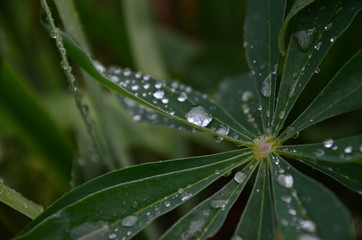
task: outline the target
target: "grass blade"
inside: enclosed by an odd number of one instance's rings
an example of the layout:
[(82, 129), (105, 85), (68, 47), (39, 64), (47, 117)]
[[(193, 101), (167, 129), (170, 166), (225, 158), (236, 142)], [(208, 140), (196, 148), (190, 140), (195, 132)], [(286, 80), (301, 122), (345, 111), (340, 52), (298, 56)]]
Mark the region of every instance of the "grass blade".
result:
[(334, 141), (333, 139), (326, 139), (323, 143), (313, 144), (309, 144), (286, 146), (281, 146), (276, 148), (276, 153), (285, 155), (292, 157), (301, 158), (308, 158), (326, 161), (334, 163), (344, 163), (353, 161), (357, 161), (362, 163), (362, 135), (346, 138)]
[[(246, 56), (254, 78), (260, 105), (264, 110), (260, 112), (262, 117), (264, 131), (271, 133), (270, 125), (274, 109), (275, 92), (277, 77), (277, 72), (279, 60), (278, 39), (278, 33), (283, 21), (286, 1), (282, 0), (249, 0), (247, 6), (245, 23), (244, 28), (244, 46), (246, 46)], [(278, 9), (278, 11), (274, 11), (274, 9)]]
[(346, 239), (354, 239), (351, 229), (351, 220), (347, 210), (333, 193), (320, 184), (300, 173), (277, 155), (273, 153), (272, 176), (272, 183), (274, 199), (275, 211), (282, 239), (329, 239), (333, 240)]
[(239, 196), (258, 164), (251, 162), (235, 175), (235, 180), (232, 180), (219, 191), (207, 199), (192, 210), (175, 224), (160, 238), (164, 240), (181, 239), (206, 239), (217, 233), (226, 219), (227, 215)]
[[(349, 26), (356, 15), (362, 7), (362, 2), (358, 0), (345, 1), (333, 0), (325, 0), (321, 1), (317, 1), (301, 11), (296, 18), (296, 24), (293, 30), (293, 35), (290, 40), (281, 81), (273, 123), (274, 128), (273, 133), (276, 134), (280, 131), (288, 115), (302, 91), (314, 73), (332, 45), (336, 40)], [(341, 3), (339, 7), (336, 6)]]
[(282, 142), (302, 130), (321, 121), (340, 114), (361, 108), (362, 104), (361, 98), (362, 94), (362, 72), (360, 66), (362, 59), (362, 50), (361, 50), (347, 62), (329, 83), (306, 109), (291, 125), (288, 130), (284, 131), (278, 138)]

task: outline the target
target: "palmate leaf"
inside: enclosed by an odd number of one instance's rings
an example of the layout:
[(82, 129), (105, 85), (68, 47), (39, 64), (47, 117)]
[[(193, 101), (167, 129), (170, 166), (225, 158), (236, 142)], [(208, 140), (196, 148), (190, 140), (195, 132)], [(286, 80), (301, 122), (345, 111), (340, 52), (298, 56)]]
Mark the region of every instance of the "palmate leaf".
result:
[(290, 126), (287, 130), (282, 133), (279, 137), (280, 142), (282, 142), (297, 132), (328, 118), (350, 111), (361, 108), (362, 104), (361, 98), (362, 94), (362, 73), (361, 69), (362, 63), (362, 49), (346, 63), (329, 83), (314, 100), (308, 107)]
[(272, 185), (276, 217), (282, 239), (340, 239), (354, 239), (350, 227), (351, 220), (347, 210), (340, 202), (332, 192), (320, 184), (300, 173), (280, 157), (273, 153), (272, 158), (271, 170), (272, 176)]
[(103, 66), (94, 63), (87, 52), (80, 47), (68, 34), (62, 32), (68, 55), (87, 72), (101, 83), (120, 94), (162, 114), (198, 129), (211, 133), (233, 142), (243, 145), (249, 145), (251, 140), (256, 136), (248, 130), (234, 119), (205, 95), (194, 91), (194, 94), (190, 95), (195, 97), (188, 97), (189, 92), (177, 88), (173, 88), (160, 81), (156, 81), (148, 75), (144, 75), (139, 73), (133, 73), (126, 69), (114, 68), (106, 70)]
[(207, 199), (192, 210), (175, 224), (174, 226), (167, 231), (161, 239), (165, 240), (182, 239), (206, 239), (211, 236), (212, 236), (219, 230), (226, 219), (227, 215), (242, 191), (250, 177), (258, 165), (259, 163), (251, 162), (240, 171), (235, 174), (234, 179), (226, 185), (219, 191)]
[(240, 239), (271, 240), (275, 239), (275, 228), (273, 208), (270, 181), (270, 171), (268, 162), (263, 161), (260, 165), (259, 171), (249, 200), (239, 223), (235, 232), (233, 239), (237, 240)]
[(257, 95), (253, 82), (253, 78), (251, 74), (242, 74), (242, 75), (223, 81), (218, 92), (218, 96), (216, 98), (217, 103), (226, 111), (232, 115), (234, 119), (241, 123), (243, 126), (247, 126), (247, 129), (251, 129), (257, 136), (261, 135), (262, 125), (260, 114), (258, 109), (259, 103)]
[[(353, 19), (360, 10), (362, 6), (362, 2), (358, 0), (345, 1), (333, 0), (322, 0), (313, 3), (298, 14), (296, 18), (296, 22), (289, 45), (278, 95), (276, 109), (273, 121), (273, 134), (277, 134), (283, 125), (285, 120), (300, 94), (314, 73), (332, 45), (336, 40), (348, 27), (351, 23)], [(336, 6), (340, 3), (339, 7)]]
[(286, 33), (287, 28), (289, 25), (290, 20), (294, 17), (303, 9), (310, 4), (316, 0), (295, 0), (293, 4), (291, 9), (285, 19), (279, 33), (279, 39), (278, 41), (279, 49), (282, 55), (284, 56), (286, 53), (285, 47)]
[(246, 149), (232, 152), (215, 155), (153, 163), (140, 165), (112, 172), (89, 182), (77, 188), (66, 195), (46, 211), (29, 226), (18, 239), (96, 239), (120, 236), (125, 239), (130, 239), (150, 222), (159, 216), (173, 209), (193, 196), (224, 174), (245, 163), (251, 159), (251, 153)]
[(354, 161), (358, 161), (362, 163), (362, 135), (353, 137), (347, 138), (334, 141), (333, 139), (326, 139), (323, 143), (313, 144), (294, 145), (288, 146), (281, 146), (276, 148), (276, 152), (280, 154), (284, 154), (291, 157), (295, 157), (299, 158), (302, 157), (331, 162), (336, 163), (344, 163)]
[(362, 194), (362, 163), (351, 163), (339, 164), (321, 161), (313, 159), (303, 158), (295, 158), (300, 161), (324, 173), (325, 174), (330, 176), (339, 182), (352, 190)]
[[(274, 109), (274, 104), (277, 72), (279, 60), (278, 39), (278, 33), (282, 24), (284, 16), (284, 12), (286, 1), (282, 0), (251, 0), (253, 1), (248, 1), (246, 13), (246, 17), (244, 27), (244, 44), (246, 53), (246, 57), (255, 79), (255, 88), (256, 88), (260, 104), (263, 109), (264, 110), (260, 112), (262, 117), (264, 131), (270, 132), (270, 125)], [(278, 12), (274, 10), (278, 8)]]

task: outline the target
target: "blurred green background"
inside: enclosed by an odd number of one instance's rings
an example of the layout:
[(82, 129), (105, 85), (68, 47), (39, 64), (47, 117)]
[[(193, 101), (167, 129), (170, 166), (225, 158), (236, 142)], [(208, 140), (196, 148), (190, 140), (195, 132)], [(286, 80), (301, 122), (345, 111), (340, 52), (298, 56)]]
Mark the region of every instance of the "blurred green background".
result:
[[(0, 176), (5, 183), (35, 202), (47, 207), (71, 188), (110, 170), (100, 156), (87, 132), (60, 66), (59, 56), (54, 43), (40, 22), (41, 11), (39, 2), (26, 0), (5, 0), (0, 2), (0, 63), (2, 67), (0, 82)], [(113, 0), (106, 1), (78, 0), (75, 4), (94, 56), (105, 65), (116, 65), (146, 72), (152, 71), (156, 76), (169, 79), (176, 79), (214, 97), (221, 81), (248, 71), (243, 48), (243, 23), (246, 1), (238, 0), (223, 1), (209, 0), (157, 0), (149, 1)], [(136, 164), (151, 161), (213, 153), (236, 148), (226, 142), (216, 143), (210, 136), (199, 133), (180, 132), (169, 128), (134, 122), (118, 104), (113, 94), (103, 89), (101, 96), (113, 123), (115, 144), (126, 161), (120, 161), (118, 168), (127, 163)], [(347, 31), (336, 43), (320, 67), (321, 71), (313, 77), (287, 121), (293, 120), (311, 101), (338, 70), (362, 45), (362, 14), (360, 13)], [(323, 122), (306, 130), (290, 143), (318, 142), (330, 137), (337, 138), (362, 134), (361, 111), (355, 111)], [(351, 210), (357, 229), (362, 229), (362, 197), (350, 191), (316, 171), (301, 166), (301, 170), (316, 178), (332, 189)], [(31, 220), (0, 202), (0, 239), (9, 239), (15, 235)], [(96, 128), (103, 119), (94, 113), (87, 89), (79, 70), (73, 65), (73, 72), (78, 80), (83, 98), (90, 110), (89, 114), (96, 122)], [(53, 2), (49, 1), (57, 26), (63, 26)], [(243, 197), (241, 205), (248, 199)]]

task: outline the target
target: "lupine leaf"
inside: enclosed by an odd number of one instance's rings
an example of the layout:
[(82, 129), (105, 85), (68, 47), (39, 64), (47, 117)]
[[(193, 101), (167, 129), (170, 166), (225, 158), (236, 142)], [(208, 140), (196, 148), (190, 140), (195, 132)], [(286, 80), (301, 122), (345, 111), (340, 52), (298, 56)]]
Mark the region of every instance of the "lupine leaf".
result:
[(318, 161), (313, 159), (301, 158), (296, 158), (300, 161), (316, 169), (333, 178), (339, 182), (352, 190), (362, 194), (362, 163), (351, 163), (339, 164), (322, 161)]
[(361, 99), (362, 93), (362, 73), (361, 69), (362, 63), (362, 50), (361, 50), (353, 56), (351, 60), (346, 63), (329, 83), (321, 92), (301, 115), (290, 125), (289, 129), (284, 132), (279, 136), (279, 140), (282, 142), (289, 137), (302, 130), (321, 121), (340, 114), (357, 109), (362, 108), (362, 103)]
[(32, 219), (36, 218), (37, 216), (41, 214), (43, 208), (40, 206), (29, 200), (13, 189), (9, 187), (4, 184), (2, 179), (0, 179), (0, 202), (2, 202), (18, 211)]
[[(194, 92), (195, 98), (188, 96), (189, 92), (176, 88), (172, 88), (160, 81), (155, 80), (148, 75), (144, 75), (140, 73), (133, 73), (126, 69), (122, 69), (115, 67), (105, 69), (101, 64), (95, 64), (87, 52), (82, 49), (68, 34), (62, 32), (68, 55), (97, 80), (109, 88), (124, 96), (129, 98), (147, 107), (195, 128), (208, 132), (221, 137), (227, 140), (241, 144), (248, 145), (254, 136), (251, 132), (241, 125), (222, 109), (218, 106), (204, 94)], [(179, 99), (182, 94), (187, 94), (187, 99), (179, 101)]]
[(220, 104), (219, 105), (229, 113), (238, 121), (244, 126), (248, 126), (247, 129), (252, 129), (254, 134), (261, 135), (262, 125), (260, 114), (258, 109), (259, 105), (256, 91), (254, 86), (253, 81), (251, 74), (242, 74), (242, 75), (223, 81), (220, 87), (216, 101)]
[(254, 162), (251, 162), (235, 175), (234, 180), (232, 180), (219, 191), (207, 199), (192, 210), (175, 224), (172, 228), (169, 229), (161, 239), (165, 240), (182, 239), (206, 239), (211, 236), (212, 236), (220, 229), (226, 218), (231, 208), (244, 188), (248, 180), (256, 168), (258, 164)]
[[(317, 1), (301, 11), (296, 18), (296, 23), (290, 41), (286, 58), (276, 105), (276, 109), (273, 121), (273, 133), (276, 134), (283, 127), (284, 122), (299, 96), (302, 91), (314, 73), (318, 71), (319, 65), (336, 39), (347, 29), (356, 15), (362, 7), (362, 2), (358, 0), (345, 1), (333, 0)], [(341, 4), (338, 8), (337, 6), (341, 1)]]
[(119, 236), (129, 239), (157, 217), (173, 209), (187, 200), (224, 174), (241, 165), (251, 159), (251, 154), (246, 150), (206, 157), (196, 158), (182, 159), (156, 163), (144, 164), (112, 172), (89, 182), (77, 188), (65, 196), (36, 220), (38, 224), (32, 224), (19, 239), (68, 239), (73, 238), (92, 239)]
[(331, 162), (338, 163), (344, 163), (353, 161), (357, 161), (362, 162), (362, 135), (357, 136), (343, 139), (340, 139), (335, 141), (331, 139), (326, 139), (323, 143), (313, 144), (306, 144), (286, 146), (281, 146), (276, 148), (276, 151), (280, 154), (285, 154), (292, 157), (302, 157), (309, 158)]
[(258, 240), (271, 239), (269, 240), (275, 239), (275, 228), (274, 219), (272, 198), (271, 193), (269, 167), (269, 163), (263, 161), (260, 165), (259, 171), (249, 200), (239, 223), (235, 232), (234, 237), (236, 239), (253, 239)]
[(272, 153), (272, 184), (276, 217), (279, 227), (282, 239), (328, 239), (332, 240), (347, 239), (354, 239), (351, 230), (351, 220), (347, 210), (333, 193), (325, 187), (299, 172), (277, 155)]
[(286, 32), (287, 28), (289, 25), (290, 20), (303, 9), (310, 4), (316, 0), (295, 0), (290, 10), (284, 21), (280, 31), (279, 33), (279, 37), (278, 41), (279, 49), (282, 55), (284, 56), (286, 53), (285, 47)]
[[(270, 131), (270, 124), (274, 110), (275, 91), (278, 65), (279, 61), (278, 38), (278, 34), (283, 21), (286, 1), (284, 0), (249, 0), (247, 5), (246, 16), (244, 27), (244, 45), (246, 49), (246, 57), (253, 74), (260, 104), (264, 110), (261, 113), (264, 131)], [(278, 8), (278, 11), (273, 10)]]

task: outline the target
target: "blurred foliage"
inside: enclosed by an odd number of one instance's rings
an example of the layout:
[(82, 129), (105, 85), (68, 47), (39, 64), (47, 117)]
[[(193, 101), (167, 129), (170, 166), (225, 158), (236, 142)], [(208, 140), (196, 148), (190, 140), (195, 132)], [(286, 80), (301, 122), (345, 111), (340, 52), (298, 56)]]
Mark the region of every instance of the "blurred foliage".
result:
[[(14, 1), (6, 0), (0, 2), (0, 66), (6, 64), (14, 71), (24, 87), (49, 117), (46, 121), (55, 123), (47, 129), (49, 134), (55, 134), (60, 128), (61, 134), (67, 139), (56, 138), (49, 142), (48, 155), (58, 156), (65, 151), (57, 147), (61, 141), (66, 141), (72, 145), (73, 159), (69, 159), (69, 153), (66, 161), (73, 161), (72, 179), (68, 180), (74, 186), (108, 171), (97, 155), (74, 103), (74, 99), (68, 88), (65, 77), (60, 68), (57, 51), (47, 32), (40, 23), (40, 6), (38, 1), (20, 0)], [(245, 1), (237, 0), (226, 1), (206, 0), (197, 1), (187, 0), (153, 0), (150, 9), (154, 19), (157, 42), (169, 76), (212, 95), (216, 92), (221, 81), (249, 70), (244, 55), (242, 30), (245, 8)], [(7, 184), (35, 202), (47, 206), (68, 190), (60, 186), (42, 152), (35, 146), (41, 142), (31, 143), (23, 131), (19, 131), (18, 123), (5, 118), (5, 110), (0, 107), (0, 175)], [(112, 110), (112, 115), (122, 131), (117, 132), (134, 164), (143, 162), (212, 153), (234, 148), (230, 144), (223, 142), (217, 145), (210, 136), (197, 133), (192, 134), (161, 127), (150, 126), (146, 124), (133, 122), (119, 106), (113, 96), (105, 91), (106, 101)], [(114, 64), (136, 70), (137, 63), (133, 53), (122, 5), (119, 0), (112, 0), (105, 2), (93, 0), (80, 0), (75, 3), (94, 55), (106, 65)], [(288, 123), (304, 109), (336, 72), (362, 45), (362, 14), (359, 14), (345, 34), (337, 41), (320, 67), (321, 71), (313, 77), (288, 119)], [(361, 115), (362, 111), (355, 111), (320, 123), (301, 133), (294, 143), (315, 142), (323, 140), (328, 137), (339, 138), (362, 133)], [(357, 224), (362, 230), (362, 214), (361, 197), (313, 170), (300, 166), (308, 174), (312, 175), (336, 192), (350, 209)], [(0, 203), (0, 239), (9, 239), (19, 232), (30, 219)], [(13, 100), (12, 110), (16, 113), (28, 104)], [(34, 113), (27, 111), (27, 117), (33, 121), (40, 121)], [(87, 102), (87, 95), (81, 84), (81, 90)], [(74, 68), (77, 79), (81, 78), (79, 72)], [(60, 20), (56, 18), (56, 25), (61, 26)], [(214, 239), (220, 239), (221, 231)]]

